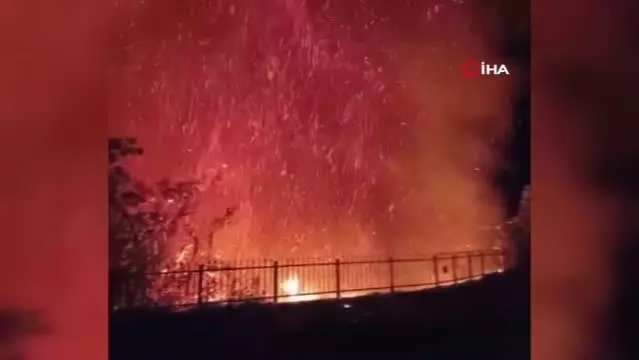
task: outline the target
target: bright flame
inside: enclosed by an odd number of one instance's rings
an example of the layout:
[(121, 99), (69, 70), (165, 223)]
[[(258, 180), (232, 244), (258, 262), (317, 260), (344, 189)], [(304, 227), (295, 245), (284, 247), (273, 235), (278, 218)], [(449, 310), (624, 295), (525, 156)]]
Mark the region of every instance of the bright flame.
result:
[(298, 276), (291, 276), (285, 280), (280, 284), (280, 288), (281, 288), (285, 297), (278, 300), (280, 302), (295, 302), (310, 301), (319, 299), (322, 297), (319, 295), (309, 294), (305, 294), (300, 295), (301, 291), (301, 287), (300, 282)]
[(296, 277), (291, 277), (283, 282), (281, 286), (282, 289), (286, 295), (292, 296), (299, 295), (300, 289), (300, 283), (298, 278)]

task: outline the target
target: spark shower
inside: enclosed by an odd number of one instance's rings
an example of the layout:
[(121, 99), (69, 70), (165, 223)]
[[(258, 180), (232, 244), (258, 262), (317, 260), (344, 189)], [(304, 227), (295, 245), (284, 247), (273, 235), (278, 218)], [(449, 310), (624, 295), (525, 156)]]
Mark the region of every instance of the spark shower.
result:
[[(203, 228), (230, 208), (238, 208), (230, 222), (215, 234), (215, 253), (222, 258), (287, 258), (291, 257), (396, 256), (491, 247), (496, 245), (497, 226), (506, 220), (501, 191), (492, 184), (492, 173), (503, 164), (501, 152), (511, 121), (512, 88), (517, 80), (516, 68), (509, 77), (467, 79), (459, 74), (459, 66), (468, 58), (498, 59), (489, 50), (483, 29), (490, 20), (478, 20), (473, 5), (463, 1), (175, 0), (118, 3), (114, 9), (122, 20), (111, 33), (110, 104), (110, 136), (136, 136), (146, 153), (128, 165), (143, 180), (206, 178), (201, 202), (191, 221)], [(173, 242), (177, 248), (181, 242), (179, 233)]]

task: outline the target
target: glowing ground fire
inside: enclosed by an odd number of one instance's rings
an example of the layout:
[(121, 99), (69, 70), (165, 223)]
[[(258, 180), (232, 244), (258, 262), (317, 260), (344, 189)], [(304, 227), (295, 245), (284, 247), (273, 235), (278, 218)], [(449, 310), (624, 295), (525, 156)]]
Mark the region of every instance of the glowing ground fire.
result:
[(292, 295), (290, 296), (298, 295), (300, 291), (300, 287), (299, 280), (297, 277), (293, 277), (283, 281), (281, 286), (286, 295)]
[(284, 280), (281, 284), (281, 288), (284, 293), (284, 297), (278, 300), (278, 302), (293, 302), (310, 301), (320, 299), (321, 297), (320, 295), (310, 294), (301, 294), (301, 285), (299, 277), (294, 276)]

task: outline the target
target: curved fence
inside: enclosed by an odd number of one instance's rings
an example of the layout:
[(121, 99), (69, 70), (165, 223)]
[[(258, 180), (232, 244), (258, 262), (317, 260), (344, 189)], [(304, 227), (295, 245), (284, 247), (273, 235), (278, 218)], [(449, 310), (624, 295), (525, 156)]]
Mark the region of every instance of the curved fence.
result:
[(112, 310), (146, 307), (177, 307), (236, 302), (292, 302), (366, 295), (366, 294), (416, 290), (449, 285), (479, 279), (489, 273), (501, 272), (504, 267), (504, 253), (498, 250), (444, 253), (422, 258), (350, 259), (295, 259), (282, 261), (266, 260), (222, 261), (192, 269), (141, 274), (111, 274), (110, 304)]

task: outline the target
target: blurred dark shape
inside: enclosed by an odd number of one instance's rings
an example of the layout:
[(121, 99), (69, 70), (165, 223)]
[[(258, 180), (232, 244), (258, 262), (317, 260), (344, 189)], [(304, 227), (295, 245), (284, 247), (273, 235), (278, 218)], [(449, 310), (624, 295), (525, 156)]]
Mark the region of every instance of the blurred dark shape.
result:
[(30, 336), (50, 334), (52, 330), (44, 320), (41, 312), (32, 310), (16, 309), (0, 309), (0, 359), (5, 360), (17, 360), (25, 358), (22, 356), (24, 341)]

